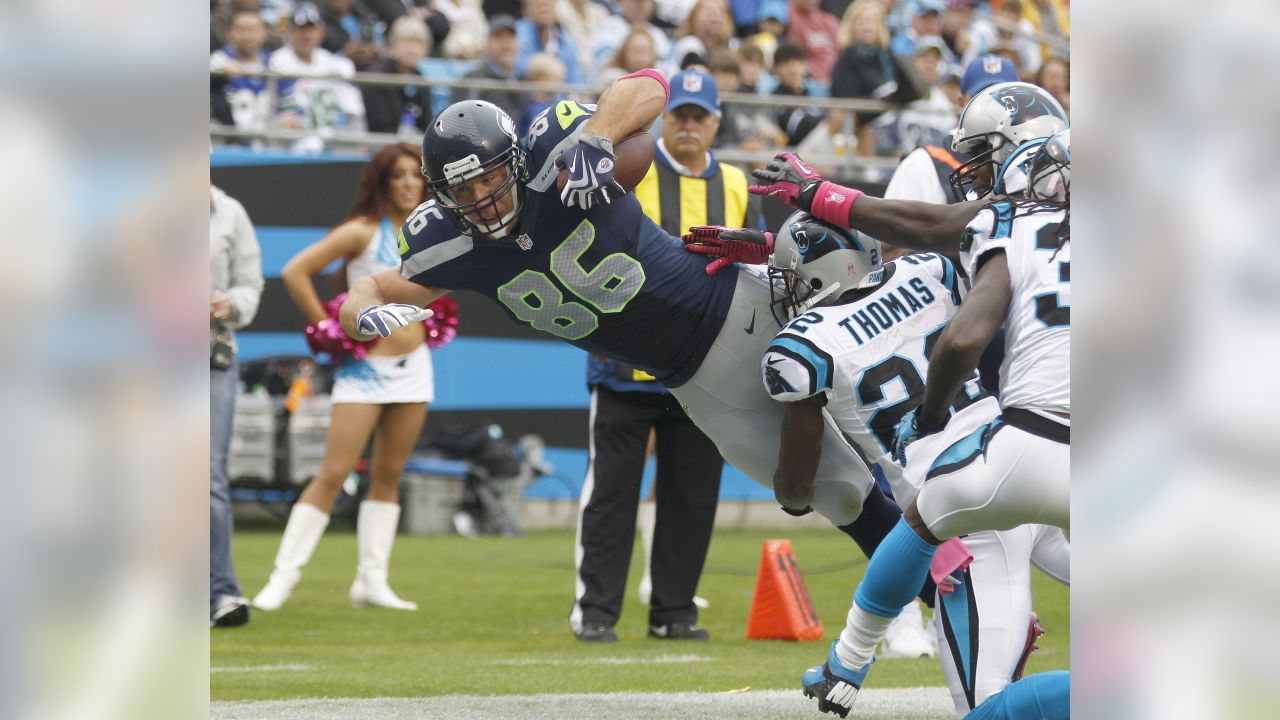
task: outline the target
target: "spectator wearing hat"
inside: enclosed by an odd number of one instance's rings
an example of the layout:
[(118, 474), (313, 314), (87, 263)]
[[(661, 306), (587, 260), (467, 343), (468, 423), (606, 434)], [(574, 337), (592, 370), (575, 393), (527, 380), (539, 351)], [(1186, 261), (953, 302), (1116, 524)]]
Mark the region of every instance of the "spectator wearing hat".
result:
[[(466, 74), (467, 78), (499, 80), (509, 82), (516, 80), (515, 68), (518, 49), (516, 19), (507, 15), (497, 15), (490, 20), (486, 54), (482, 58), (480, 66)], [(492, 103), (514, 117), (518, 117), (527, 102), (527, 96), (515, 90), (471, 90), (459, 89), (454, 91), (452, 102), (470, 98), (479, 99)]]
[[(723, 462), (714, 444), (692, 422), (667, 390), (644, 372), (621, 363), (593, 356), (588, 369), (588, 383), (592, 391), (590, 482), (584, 484), (578, 533), (577, 595), (570, 620), (582, 642), (612, 642), (620, 613), (632, 547), (647, 443), (652, 430), (658, 469), (655, 476), (656, 504), (641, 522), (654, 522), (651, 532), (642, 528), (642, 537), (652, 537), (649, 637), (664, 639), (708, 640), (708, 632), (697, 625), (696, 590), (712, 534)], [(694, 68), (671, 77), (669, 102), (662, 119), (662, 132), (651, 168), (633, 192), (646, 215), (668, 233), (680, 236), (695, 224), (760, 227), (758, 196), (749, 195), (744, 171), (717, 161), (710, 149), (721, 120), (719, 93), (714, 77)]]
[(616, 15), (611, 14), (593, 31), (591, 47), (592, 65), (598, 72), (612, 61), (628, 36), (637, 25), (643, 28), (651, 37), (658, 67), (667, 63), (670, 57), (672, 44), (666, 33), (653, 22), (656, 5), (655, 0), (618, 0), (620, 14)]
[(272, 54), (268, 66), (271, 71), (300, 77), (296, 80), (281, 80), (279, 87), (279, 103), (276, 120), (284, 127), (315, 129), (342, 129), (363, 130), (365, 126), (363, 100), (359, 90), (351, 84), (340, 79), (354, 77), (355, 69), (350, 59), (333, 54), (320, 46), (324, 36), (324, 24), (321, 14), (314, 4), (304, 3), (296, 8), (290, 18), (287, 46)]
[[(968, 155), (953, 151), (948, 140), (924, 144), (909, 153), (897, 167), (886, 188), (885, 198), (916, 200), (938, 204), (949, 204), (967, 200), (951, 184), (949, 179), (952, 172), (970, 159)], [(969, 63), (960, 82), (962, 107), (976, 94), (997, 83), (1017, 80), (1011, 61), (992, 55), (984, 55)], [(885, 245), (886, 259), (902, 254)]]
[(565, 81), (571, 84), (579, 84), (586, 80), (585, 70), (581, 67), (576, 43), (561, 25), (557, 17), (556, 0), (524, 0), (524, 17), (516, 23), (518, 50), (516, 62), (516, 73), (522, 77), (527, 73), (530, 59), (538, 53), (547, 53), (559, 59), (565, 68)]
[(1005, 57), (992, 54), (987, 54), (976, 58), (967, 65), (961, 81), (962, 107), (975, 95), (982, 90), (990, 86), (998, 83), (1018, 81), (1019, 77), (1017, 69), (1012, 61)]
[(840, 30), (840, 20), (835, 16), (821, 9), (819, 0), (790, 0), (789, 11), (789, 22), (786, 38), (804, 49), (808, 65), (808, 73), (810, 77), (823, 83), (832, 83), (832, 72), (840, 51), (837, 40)]
[[(913, 0), (907, 7), (911, 17), (909, 24), (893, 36), (891, 49), (895, 55), (914, 59), (916, 46), (924, 38), (940, 39), (943, 23), (942, 18), (947, 6), (943, 0)], [(944, 47), (944, 60), (951, 61), (950, 52)]]
[(926, 89), (924, 96), (899, 109), (886, 113), (874, 121), (877, 155), (904, 155), (924, 145), (949, 146), (951, 133), (958, 119), (957, 108), (937, 86), (945, 63), (944, 56), (945, 48), (936, 37), (924, 37), (916, 45), (912, 60), (914, 70)]
[[(396, 86), (386, 85), (365, 85), (360, 88), (365, 105), (368, 130), (372, 132), (404, 132), (416, 135), (425, 131), (433, 115), (429, 88), (415, 85)], [(388, 57), (372, 65), (369, 70), (374, 72), (405, 75), (421, 79), (418, 64), (431, 53), (431, 37), (424, 21), (417, 17), (405, 15), (395, 21), (389, 34)]]

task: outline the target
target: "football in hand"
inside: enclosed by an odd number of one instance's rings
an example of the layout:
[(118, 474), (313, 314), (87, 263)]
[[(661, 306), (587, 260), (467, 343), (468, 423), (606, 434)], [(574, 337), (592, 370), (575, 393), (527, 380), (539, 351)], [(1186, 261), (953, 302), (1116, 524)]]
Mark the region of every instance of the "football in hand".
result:
[[(646, 175), (652, 162), (656, 146), (655, 138), (649, 132), (640, 131), (621, 140), (613, 145), (616, 158), (614, 178), (629, 194)], [(556, 183), (557, 190), (562, 192), (568, 178), (568, 170), (561, 170)]]

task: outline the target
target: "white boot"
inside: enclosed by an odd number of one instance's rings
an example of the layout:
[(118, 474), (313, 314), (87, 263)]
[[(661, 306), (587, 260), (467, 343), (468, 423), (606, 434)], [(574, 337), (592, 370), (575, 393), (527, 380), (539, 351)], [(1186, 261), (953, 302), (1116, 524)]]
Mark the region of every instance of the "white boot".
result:
[(365, 500), (360, 505), (357, 522), (357, 537), (359, 553), (359, 564), (356, 578), (350, 590), (350, 600), (353, 606), (360, 607), (368, 605), (403, 610), (418, 610), (418, 604), (400, 599), (390, 588), (387, 581), (389, 561), (397, 530), (400, 513), (400, 504), (374, 500)]
[(641, 500), (637, 517), (637, 526), (640, 532), (644, 558), (644, 571), (638, 590), (640, 602), (645, 605), (649, 605), (652, 591), (651, 566), (651, 560), (654, 530), (656, 522), (656, 503), (648, 500)]
[(253, 607), (265, 611), (278, 610), (288, 598), (301, 576), (301, 569), (309, 560), (331, 517), (311, 504), (298, 502), (293, 506), (275, 559), (274, 568), (267, 584), (253, 600)]

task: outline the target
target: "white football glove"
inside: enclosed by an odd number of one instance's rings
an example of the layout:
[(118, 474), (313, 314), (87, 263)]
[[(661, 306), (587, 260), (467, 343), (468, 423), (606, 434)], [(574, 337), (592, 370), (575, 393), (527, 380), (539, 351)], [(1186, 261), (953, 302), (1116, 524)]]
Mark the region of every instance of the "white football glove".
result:
[(434, 313), (431, 309), (409, 304), (394, 303), (396, 304), (378, 305), (367, 308), (357, 315), (357, 328), (368, 337), (378, 335), (384, 338), (396, 330), (432, 317)]

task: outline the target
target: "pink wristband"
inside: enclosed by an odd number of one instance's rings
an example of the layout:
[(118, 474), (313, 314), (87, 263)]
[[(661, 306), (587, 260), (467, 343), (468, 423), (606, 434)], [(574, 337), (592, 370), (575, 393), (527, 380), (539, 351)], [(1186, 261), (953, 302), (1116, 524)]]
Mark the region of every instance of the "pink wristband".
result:
[(811, 205), (810, 214), (823, 221), (842, 228), (849, 228), (851, 208), (858, 197), (864, 194), (860, 191), (852, 188), (844, 187), (828, 181), (823, 181), (818, 187)]
[(652, 68), (645, 68), (624, 76), (620, 79), (647, 77), (655, 80), (661, 84), (664, 90), (664, 107), (670, 96), (669, 85), (665, 77), (658, 71)]

